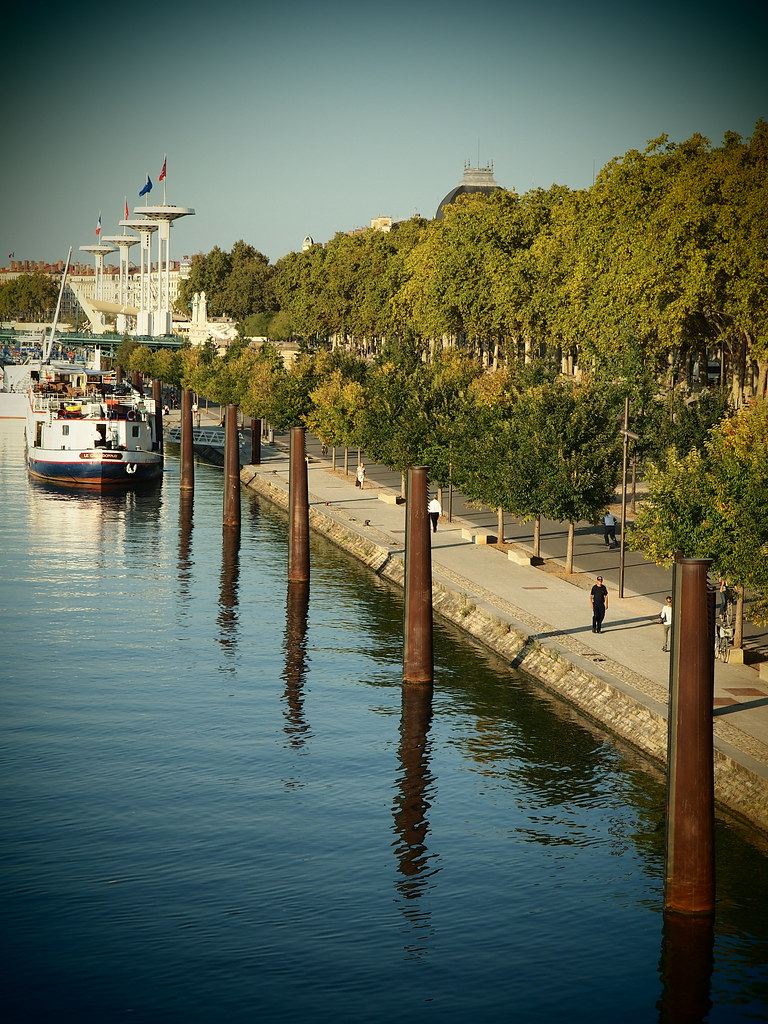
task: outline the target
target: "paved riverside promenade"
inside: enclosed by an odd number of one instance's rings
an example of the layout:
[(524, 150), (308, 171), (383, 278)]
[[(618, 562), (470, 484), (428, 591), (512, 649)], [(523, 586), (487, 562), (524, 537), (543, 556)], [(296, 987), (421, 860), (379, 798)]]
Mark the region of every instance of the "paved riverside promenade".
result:
[[(666, 744), (666, 707), (669, 683), (669, 654), (662, 651), (663, 633), (657, 617), (672, 578), (654, 583), (651, 596), (625, 588), (625, 598), (618, 599), (616, 560), (606, 569), (608, 554), (600, 550), (597, 573), (577, 563), (574, 575), (566, 576), (563, 565), (550, 559), (542, 567), (510, 561), (505, 547), (475, 542), (487, 533), (470, 509), (470, 517), (441, 518), (437, 533), (431, 534), (435, 610), (582, 711), (659, 761), (664, 759)], [(362, 491), (353, 485), (357, 454), (350, 451), (348, 476), (339, 457), (336, 471), (308, 434), (308, 475), (311, 525), (366, 561), (379, 574), (399, 583), (403, 571), (389, 571), (404, 561), (405, 505), (397, 502), (399, 475), (366, 462), (368, 479)], [(768, 834), (768, 667), (715, 662), (714, 724), (718, 802)], [(262, 465), (242, 467), (242, 483), (287, 506), (289, 462), (286, 436), (277, 436), (275, 444), (262, 444)], [(601, 634), (592, 634), (589, 590), (599, 572), (609, 590), (608, 610)], [(597, 547), (602, 549), (602, 532), (596, 532)]]

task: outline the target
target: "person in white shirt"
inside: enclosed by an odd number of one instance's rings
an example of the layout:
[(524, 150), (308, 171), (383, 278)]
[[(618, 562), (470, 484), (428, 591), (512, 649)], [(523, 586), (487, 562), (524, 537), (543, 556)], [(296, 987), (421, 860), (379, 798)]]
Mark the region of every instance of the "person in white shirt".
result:
[(608, 511), (602, 518), (602, 522), (604, 530), (604, 542), (606, 547), (613, 546), (618, 547), (615, 532), (617, 521), (614, 515)]
[(435, 497), (428, 502), (428, 512), (432, 525), (432, 533), (437, 532), (438, 521), (442, 511), (442, 507), (440, 501)]
[(672, 597), (667, 595), (665, 605), (660, 608), (659, 620), (664, 628), (664, 638), (662, 651), (669, 651), (669, 637), (672, 621)]

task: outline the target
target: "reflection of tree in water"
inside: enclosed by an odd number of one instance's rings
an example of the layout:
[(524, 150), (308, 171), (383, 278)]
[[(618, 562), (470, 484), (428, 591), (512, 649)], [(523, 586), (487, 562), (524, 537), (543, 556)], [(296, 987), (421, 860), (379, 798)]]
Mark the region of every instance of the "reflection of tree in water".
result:
[[(509, 676), (508, 667), (491, 655), (483, 656), (488, 671), (478, 671), (477, 652), (457, 643), (451, 646), (450, 662), (439, 664), (441, 721), (466, 718), (473, 726), (451, 730), (474, 771), (502, 786), (511, 778), (523, 794), (509, 829), (515, 838), (545, 846), (587, 846), (606, 841), (601, 822), (609, 819), (608, 842), (617, 856), (632, 848), (644, 849), (643, 866), (656, 879), (663, 860), (663, 823), (665, 794), (659, 771), (642, 757), (578, 714), (576, 710), (523, 677)], [(440, 632), (436, 630), (438, 663), (441, 659)], [(626, 815), (625, 807), (632, 807), (635, 815)]]
[(303, 695), (307, 667), (306, 640), (309, 599), (309, 583), (294, 582), (288, 585), (286, 612), (286, 626), (284, 638), (285, 664), (283, 675), (285, 690), (283, 695), (285, 722), (284, 730), (292, 746), (302, 747), (310, 730), (304, 718)]
[(400, 765), (396, 796), (393, 807), (394, 829), (398, 836), (395, 847), (400, 876), (395, 883), (398, 891), (405, 902), (400, 906), (414, 940), (406, 947), (412, 955), (419, 955), (420, 947), (430, 932), (430, 913), (412, 902), (422, 896), (428, 887), (430, 878), (438, 870), (429, 865), (434, 856), (429, 854), (426, 841), (429, 829), (428, 812), (434, 797), (434, 778), (430, 770), (430, 750), (427, 737), (432, 717), (432, 684), (412, 684), (404, 683), (402, 687), (402, 708), (398, 754)]
[(237, 527), (226, 526), (223, 530), (222, 564), (220, 580), (219, 613), (217, 617), (220, 632), (218, 640), (223, 647), (232, 650), (238, 645), (238, 610), (239, 562), (240, 532)]
[(709, 1012), (712, 1006), (710, 992), (714, 958), (713, 953), (714, 937), (713, 918), (706, 916), (686, 916), (675, 914), (665, 914), (660, 962), (660, 973), (662, 984), (661, 996), (657, 1004), (659, 1024), (698, 1024), (708, 1019)]

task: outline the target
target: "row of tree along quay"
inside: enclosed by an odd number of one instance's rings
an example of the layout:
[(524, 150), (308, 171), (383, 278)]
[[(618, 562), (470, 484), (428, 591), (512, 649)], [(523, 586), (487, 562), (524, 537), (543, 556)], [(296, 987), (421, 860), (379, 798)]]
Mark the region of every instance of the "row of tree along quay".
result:
[[(750, 615), (765, 622), (768, 557), (765, 390), (768, 369), (768, 123), (760, 120), (748, 141), (730, 132), (717, 148), (698, 135), (679, 145), (662, 138), (610, 162), (586, 191), (555, 187), (519, 195), (508, 190), (459, 198), (437, 222), (415, 217), (386, 233), (375, 230), (336, 235), (328, 244), (288, 255), (274, 265), (245, 242), (196, 256), (179, 298), (183, 306), (204, 289), (211, 313), (237, 318), (241, 339), (222, 354), (215, 347), (155, 352), (125, 341), (117, 356), (123, 364), (264, 420), (281, 430), (303, 424), (330, 447), (364, 448), (369, 458), (405, 473), (409, 465), (429, 465), (433, 484), (458, 486), (468, 498), (533, 523), (534, 544), (540, 515), (569, 524), (597, 520), (614, 496), (620, 477), (624, 402), (629, 400), (632, 516), (638, 473), (647, 487), (628, 543), (667, 564), (676, 552), (712, 559), (712, 573), (751, 597)], [(301, 354), (286, 367), (276, 344), (290, 339)]]
[(494, 369), (457, 350), (440, 351), (425, 363), (416, 347), (399, 344), (385, 347), (379, 356), (367, 360), (337, 348), (302, 354), (287, 367), (274, 347), (234, 347), (221, 357), (211, 347), (170, 353), (134, 345), (129, 364), (222, 405), (236, 404), (243, 415), (262, 418), (279, 431), (301, 424), (332, 448), (361, 448), (371, 460), (405, 473), (411, 465), (429, 465), (432, 484), (457, 487), (469, 499), (531, 523), (534, 538), (538, 516), (567, 524), (569, 540), (566, 570), (572, 571), (574, 526), (577, 521), (597, 522), (613, 499), (621, 478), (625, 399), (629, 397), (633, 449), (647, 482), (625, 542), (660, 563), (672, 565), (676, 553), (711, 559), (713, 577), (728, 580), (739, 596), (739, 612), (749, 592), (749, 617), (764, 624), (768, 615), (768, 400), (758, 399), (734, 411), (720, 390), (682, 398), (678, 390), (667, 391), (642, 367), (634, 377), (595, 371), (576, 380), (544, 357)]
[(558, 355), (568, 371), (589, 371), (594, 363), (612, 365), (625, 373), (627, 359), (665, 371), (667, 383), (715, 380), (729, 388), (733, 404), (739, 406), (747, 395), (764, 393), (768, 371), (766, 317), (768, 242), (768, 122), (759, 120), (749, 140), (730, 132), (716, 148), (700, 135), (676, 145), (663, 137), (609, 162), (585, 191), (558, 186), (518, 194), (510, 189), (459, 197), (438, 222), (415, 217), (384, 232), (373, 229), (337, 234), (329, 243), (286, 255), (274, 264), (245, 241), (195, 256), (179, 297), (180, 308), (188, 314), (194, 294), (205, 290), (211, 315), (232, 317), (239, 325), (241, 336), (282, 340), (334, 338), (358, 354), (378, 353), (386, 341), (414, 339), (427, 353), (444, 346), (458, 347), (495, 367), (544, 352)]

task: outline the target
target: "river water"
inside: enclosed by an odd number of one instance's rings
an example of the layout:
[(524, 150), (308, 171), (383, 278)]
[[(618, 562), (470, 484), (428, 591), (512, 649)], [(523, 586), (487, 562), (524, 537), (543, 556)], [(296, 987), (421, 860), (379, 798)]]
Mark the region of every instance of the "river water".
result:
[(401, 595), (323, 539), (313, 536), (311, 594), (286, 586), (287, 526), (283, 512), (244, 492), (240, 533), (222, 529), (222, 471), (198, 465), (193, 503), (180, 501), (178, 463), (169, 456), (162, 485), (149, 493), (102, 497), (56, 493), (26, 480), (19, 423), (0, 423), (0, 570), (2, 574), (2, 795), (3, 1019), (10, 1022), (282, 1022), (735, 1021), (768, 1020), (768, 860), (758, 844), (726, 822), (717, 824), (718, 906), (714, 925), (666, 922), (662, 912), (664, 782), (654, 768), (447, 627), (437, 626), (435, 694), (401, 685)]

